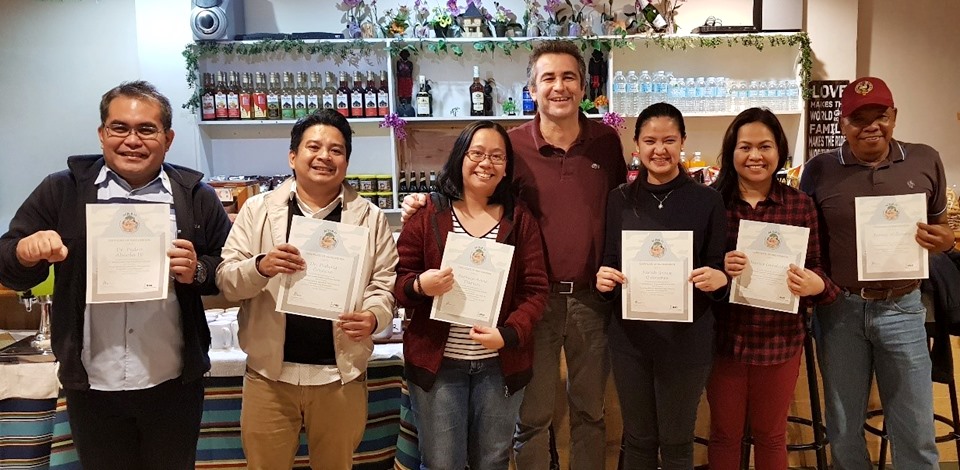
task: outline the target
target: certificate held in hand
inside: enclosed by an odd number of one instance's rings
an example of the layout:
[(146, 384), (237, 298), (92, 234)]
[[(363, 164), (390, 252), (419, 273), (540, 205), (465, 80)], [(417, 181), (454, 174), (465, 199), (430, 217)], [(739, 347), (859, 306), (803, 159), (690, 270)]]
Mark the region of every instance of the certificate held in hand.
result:
[(298, 248), (307, 268), (294, 274), (283, 274), (276, 306), (277, 311), (287, 313), (327, 319), (337, 321), (340, 315), (352, 310), (361, 290), (360, 277), (361, 260), (365, 259), (368, 244), (369, 230), (365, 227), (303, 217), (293, 217), (288, 243)]
[(430, 319), (471, 327), (475, 325), (490, 327), (497, 326), (507, 280), (514, 253), (514, 247), (486, 239), (480, 239), (464, 234), (449, 232), (441, 262), (441, 269), (451, 266), (454, 280), (453, 289), (434, 299)]
[(169, 285), (169, 258), (165, 252), (172, 245), (170, 204), (86, 204), (87, 255), (86, 260), (86, 304), (131, 302), (166, 299)]
[(692, 286), (688, 279), (693, 269), (693, 233), (689, 231), (637, 231), (623, 230), (622, 235), (622, 264), (627, 281), (623, 287), (622, 302), (622, 318), (630, 320), (693, 322), (693, 297)]
[(929, 262), (928, 251), (916, 242), (917, 222), (926, 222), (926, 195), (921, 193), (907, 195), (864, 197), (855, 198), (858, 281), (869, 281), (915, 279), (924, 279), (929, 277)]
[(799, 308), (799, 296), (795, 295), (789, 290), (787, 276), (790, 264), (804, 267), (810, 228), (745, 220), (741, 220), (736, 249), (746, 255), (748, 262), (742, 274), (732, 279), (730, 302), (797, 314)]

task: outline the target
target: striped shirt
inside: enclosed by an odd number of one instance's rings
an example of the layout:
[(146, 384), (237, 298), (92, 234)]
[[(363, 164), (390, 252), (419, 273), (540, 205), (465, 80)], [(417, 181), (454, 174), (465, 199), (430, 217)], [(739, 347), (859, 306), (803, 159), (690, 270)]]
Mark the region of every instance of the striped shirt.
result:
[[(487, 349), (479, 343), (470, 338), (471, 327), (456, 325), (451, 325), (447, 340), (445, 346), (443, 356), (447, 358), (466, 360), (477, 360), (497, 357), (499, 353), (495, 350)], [(456, 215), (456, 211), (452, 210), (453, 228), (453, 233), (472, 235), (465, 230), (462, 226)], [(476, 238), (496, 240), (500, 226), (499, 221), (488, 233)]]

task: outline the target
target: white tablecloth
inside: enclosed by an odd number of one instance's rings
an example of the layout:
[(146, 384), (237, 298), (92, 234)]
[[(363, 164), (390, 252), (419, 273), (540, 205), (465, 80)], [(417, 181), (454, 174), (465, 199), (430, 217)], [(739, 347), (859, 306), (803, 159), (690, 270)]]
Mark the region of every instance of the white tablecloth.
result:
[[(214, 377), (224, 377), (243, 376), (245, 371), (245, 365), (246, 355), (242, 350), (235, 348), (225, 350), (211, 350), (209, 353), (211, 361), (211, 369), (208, 375)], [(392, 357), (398, 357), (402, 358), (403, 352), (403, 347), (402, 343), (389, 343), (387, 344), (376, 344), (372, 355), (371, 360), (384, 359)]]
[[(55, 398), (58, 396), (59, 384), (57, 377), (58, 362), (40, 362), (36, 363), (0, 363), (0, 400), (12, 398), (41, 399)], [(32, 332), (11, 331), (10, 333), (18, 340), (30, 335)]]

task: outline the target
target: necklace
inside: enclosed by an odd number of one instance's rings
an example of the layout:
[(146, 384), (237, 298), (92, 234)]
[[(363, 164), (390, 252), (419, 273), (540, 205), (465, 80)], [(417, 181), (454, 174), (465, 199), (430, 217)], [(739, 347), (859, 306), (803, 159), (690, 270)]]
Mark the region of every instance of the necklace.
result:
[(673, 189), (668, 192), (662, 199), (658, 197), (657, 196), (657, 195), (651, 192), (651, 196), (658, 201), (659, 205), (658, 204), (658, 209), (662, 209), (663, 208), (663, 204), (666, 200), (672, 193), (676, 189)]

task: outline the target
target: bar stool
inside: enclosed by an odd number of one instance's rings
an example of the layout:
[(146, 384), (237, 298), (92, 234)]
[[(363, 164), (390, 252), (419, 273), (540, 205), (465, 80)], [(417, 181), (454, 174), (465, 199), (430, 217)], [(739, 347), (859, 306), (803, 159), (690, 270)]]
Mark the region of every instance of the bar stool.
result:
[[(811, 409), (811, 419), (795, 416), (787, 416), (788, 422), (812, 428), (813, 434), (813, 442), (787, 444), (787, 452), (808, 451), (816, 451), (817, 470), (827, 470), (826, 447), (828, 442), (822, 416), (819, 387), (816, 370), (816, 358), (814, 349), (811, 329), (808, 322), (806, 337), (804, 341), (804, 351)], [(749, 431), (749, 425), (745, 424), (744, 437), (741, 446), (741, 470), (749, 470), (750, 453), (753, 441)]]
[[(945, 416), (934, 413), (934, 420), (950, 426), (951, 431), (935, 437), (936, 444), (954, 441), (957, 448), (957, 455), (960, 455), (960, 408), (958, 404), (957, 387), (954, 378), (954, 366), (952, 358), (952, 347), (949, 332), (933, 322), (926, 322), (928, 342), (932, 356), (940, 357), (944, 360), (936, 362), (943, 367), (934, 367), (931, 379), (935, 383), (947, 385), (951, 406), (952, 420)], [(880, 437), (881, 440), (877, 466), (877, 470), (884, 470), (888, 443), (885, 421), (879, 429), (865, 421), (864, 430)], [(867, 412), (867, 420), (883, 415), (883, 408)]]

